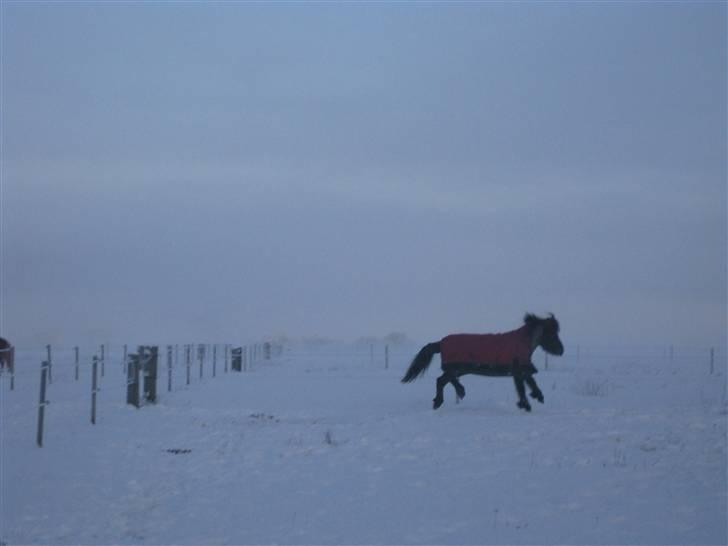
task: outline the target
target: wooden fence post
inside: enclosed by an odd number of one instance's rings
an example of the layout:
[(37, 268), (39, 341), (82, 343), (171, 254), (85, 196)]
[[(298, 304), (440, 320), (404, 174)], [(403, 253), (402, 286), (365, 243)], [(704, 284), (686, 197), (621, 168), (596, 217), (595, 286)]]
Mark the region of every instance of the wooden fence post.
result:
[(389, 349), (388, 345), (385, 345), (385, 369), (388, 369), (389, 367)]
[(233, 371), (242, 372), (243, 348), (241, 347), (231, 349), (231, 370)]
[(43, 361), (41, 368), (41, 374), (40, 391), (38, 412), (37, 431), (37, 443), (38, 447), (43, 447), (44, 411), (47, 404), (46, 397), (46, 384), (50, 365), (48, 361)]
[(98, 389), (97, 386), (97, 374), (98, 358), (94, 354), (92, 365), (92, 380), (91, 413), (91, 422), (94, 426), (96, 422), (96, 402)]
[(129, 360), (127, 368), (127, 403), (138, 408), (140, 407), (139, 387), (139, 369), (142, 356), (141, 354), (131, 354), (127, 356)]
[(204, 345), (199, 345), (198, 348), (199, 370), (199, 377), (201, 381), (203, 378), (203, 373), (204, 349)]
[(224, 373), (228, 373), (228, 358), (229, 344), (225, 344), (224, 351)]
[(75, 353), (75, 368), (74, 366), (75, 372), (75, 381), (79, 381), (79, 347), (75, 345), (74, 349)]
[(143, 378), (144, 376), (143, 386), (144, 398), (145, 402), (156, 403), (157, 399), (157, 389), (156, 385), (157, 381), (158, 363), (158, 346), (151, 346), (140, 348), (140, 352), (143, 356)]

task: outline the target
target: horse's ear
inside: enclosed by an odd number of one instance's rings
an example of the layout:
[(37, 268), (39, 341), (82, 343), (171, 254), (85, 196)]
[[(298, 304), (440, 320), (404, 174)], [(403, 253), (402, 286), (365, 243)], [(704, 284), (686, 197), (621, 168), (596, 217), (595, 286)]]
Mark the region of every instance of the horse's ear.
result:
[(526, 325), (531, 326), (535, 325), (539, 320), (538, 319), (534, 314), (530, 313), (526, 313), (523, 320)]

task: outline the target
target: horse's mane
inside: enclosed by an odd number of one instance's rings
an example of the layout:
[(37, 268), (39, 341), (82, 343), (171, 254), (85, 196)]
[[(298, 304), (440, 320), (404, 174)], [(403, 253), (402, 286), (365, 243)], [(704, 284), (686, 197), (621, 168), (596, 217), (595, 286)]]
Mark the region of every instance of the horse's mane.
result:
[(530, 313), (526, 313), (523, 320), (525, 325), (528, 326), (531, 331), (538, 326), (542, 326), (550, 328), (555, 330), (555, 334), (559, 332), (560, 328), (558, 321), (551, 312), (547, 318), (541, 318), (534, 314)]

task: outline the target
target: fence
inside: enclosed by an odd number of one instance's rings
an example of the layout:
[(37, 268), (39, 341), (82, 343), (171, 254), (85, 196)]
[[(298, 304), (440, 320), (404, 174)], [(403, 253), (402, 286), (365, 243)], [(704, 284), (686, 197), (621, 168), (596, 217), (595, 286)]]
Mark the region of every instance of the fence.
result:
[[(218, 353), (223, 357), (223, 375), (236, 370), (229, 366), (230, 345), (214, 344), (189, 344), (181, 346), (184, 354), (190, 355), (196, 350), (199, 379), (192, 379), (190, 358), (182, 367), (179, 356), (180, 346), (167, 345), (161, 352), (157, 346), (139, 346), (136, 353), (131, 353), (127, 345), (117, 347), (113, 351), (106, 345), (91, 348), (46, 346), (38, 349), (16, 348), (16, 365), (11, 369), (0, 369), (0, 388), (3, 419), (34, 411), (37, 417), (35, 421), (36, 442), (39, 447), (43, 446), (48, 409), (56, 405), (56, 394), (61, 404), (86, 405), (81, 401), (87, 399), (91, 425), (97, 424), (98, 403), (104, 386), (116, 401), (126, 392), (126, 403), (138, 408), (155, 403), (158, 398), (158, 373), (160, 360), (166, 353), (167, 377), (166, 387), (169, 394), (178, 389), (188, 389), (194, 383), (218, 377)], [(245, 363), (239, 371), (251, 371), (254, 365), (281, 352), (274, 345), (268, 343), (242, 346), (238, 349)], [(34, 389), (37, 403), (32, 403), (30, 396)], [(182, 370), (187, 377), (184, 383), (179, 376)], [(90, 384), (89, 391), (83, 386), (87, 377)]]
[[(13, 371), (5, 370), (0, 375), (0, 390), (3, 400), (3, 414), (35, 411), (37, 445), (42, 446), (47, 409), (60, 403), (89, 408), (83, 412), (92, 425), (97, 424), (99, 397), (109, 397), (138, 408), (155, 403), (159, 397), (159, 377), (165, 377), (166, 394), (189, 389), (202, 382), (214, 380), (233, 372), (251, 372), (261, 363), (285, 364), (294, 368), (304, 366), (326, 373), (346, 367), (401, 376), (420, 346), (412, 344), (359, 343), (351, 344), (320, 342), (277, 344), (267, 342), (237, 346), (227, 344), (195, 344), (136, 347), (136, 353), (131, 353), (128, 346), (66, 347), (47, 346), (34, 349), (16, 348), (16, 364)], [(557, 359), (537, 350), (532, 359), (541, 372), (575, 374), (592, 371), (625, 374), (697, 373), (719, 377), (726, 383), (726, 347), (570, 345), (566, 347), (565, 354)], [(33, 402), (29, 394), (34, 392), (37, 402)], [(223, 370), (219, 374), (218, 362)]]

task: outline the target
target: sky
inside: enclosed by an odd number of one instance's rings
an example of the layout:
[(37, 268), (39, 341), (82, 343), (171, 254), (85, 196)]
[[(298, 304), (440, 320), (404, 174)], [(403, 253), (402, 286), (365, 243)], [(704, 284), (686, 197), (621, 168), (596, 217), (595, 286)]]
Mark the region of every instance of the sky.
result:
[(525, 2), (521, 3), (245, 3), (1, 2), (0, 334), (21, 346), (54, 343), (242, 342), (276, 336), (354, 339), (403, 331), (414, 340), (431, 341), (453, 332), (498, 332), (518, 327), (525, 312), (557, 315), (564, 343), (712, 345), (726, 342), (726, 65), (726, 3)]

